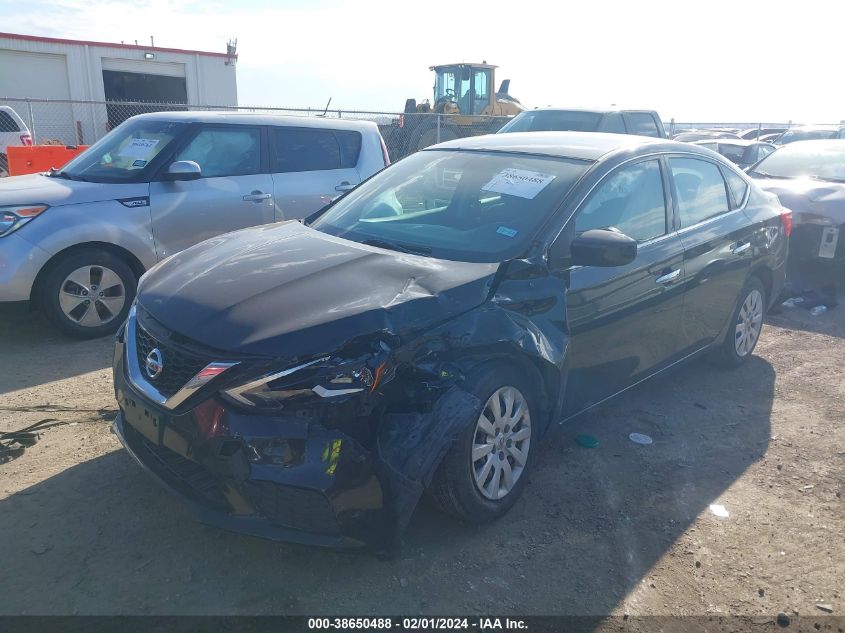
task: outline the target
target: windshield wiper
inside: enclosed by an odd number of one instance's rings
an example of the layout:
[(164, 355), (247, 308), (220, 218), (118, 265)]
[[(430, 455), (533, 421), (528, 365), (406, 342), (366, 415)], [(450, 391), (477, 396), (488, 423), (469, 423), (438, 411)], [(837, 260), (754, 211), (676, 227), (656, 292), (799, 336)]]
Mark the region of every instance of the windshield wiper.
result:
[(766, 178), (778, 178), (782, 179), (787, 178), (787, 176), (783, 176), (771, 174), (770, 173), (753, 170), (747, 173), (754, 175), (760, 176)]
[(363, 240), (361, 243), (372, 246), (411, 254), (427, 256), (431, 254), (431, 248), (423, 246), (410, 245), (406, 245), (375, 238)]
[(815, 175), (810, 175), (809, 178), (814, 180), (841, 183), (845, 182), (845, 179), (841, 178), (828, 177)]
[(51, 167), (47, 174), (50, 177), (56, 177), (70, 180), (74, 180), (75, 178), (66, 172), (62, 170), (57, 169), (53, 167)]

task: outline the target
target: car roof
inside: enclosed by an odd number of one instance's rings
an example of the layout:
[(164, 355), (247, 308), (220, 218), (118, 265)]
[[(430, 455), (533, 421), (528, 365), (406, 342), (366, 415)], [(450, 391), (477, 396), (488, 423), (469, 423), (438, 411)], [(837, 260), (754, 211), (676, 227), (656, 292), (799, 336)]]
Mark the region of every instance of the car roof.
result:
[(801, 140), (786, 144), (781, 147), (777, 152), (781, 153), (787, 150), (792, 151), (803, 149), (814, 149), (818, 150), (831, 149), (836, 149), (841, 150), (845, 149), (845, 139), (816, 139), (812, 140)]
[(549, 106), (536, 108), (524, 111), (524, 113), (529, 114), (533, 112), (581, 112), (601, 114), (628, 112), (641, 112), (656, 113), (654, 109), (619, 107), (614, 106), (606, 107), (567, 107)]
[(523, 132), (503, 134), (493, 134), (452, 140), (427, 148), (427, 150), (441, 149), (523, 153), (541, 156), (562, 157), (594, 161), (609, 153), (619, 150), (630, 150), (645, 146), (651, 146), (657, 151), (689, 151), (690, 144), (644, 136), (591, 132), (553, 131), (543, 132)]
[(786, 130), (786, 132), (795, 131), (826, 131), (837, 132), (839, 129), (839, 127), (835, 125), (803, 125), (799, 126), (793, 126)]
[(757, 144), (770, 145), (770, 144), (762, 141), (730, 138), (711, 138), (691, 142), (694, 144), (719, 144), (741, 146), (748, 146)]
[(368, 121), (347, 120), (335, 118), (326, 118), (319, 116), (301, 116), (255, 113), (213, 112), (187, 111), (178, 111), (174, 112), (161, 112), (136, 115), (133, 119), (164, 121), (175, 121), (193, 123), (221, 123), (255, 125), (282, 125), (294, 127), (328, 128), (335, 129), (360, 131), (364, 129), (378, 128), (375, 123)]

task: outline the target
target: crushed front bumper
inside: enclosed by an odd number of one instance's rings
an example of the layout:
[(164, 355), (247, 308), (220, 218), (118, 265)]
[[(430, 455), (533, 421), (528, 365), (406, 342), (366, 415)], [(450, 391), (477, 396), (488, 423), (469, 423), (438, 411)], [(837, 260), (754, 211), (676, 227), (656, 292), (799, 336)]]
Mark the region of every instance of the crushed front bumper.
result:
[(199, 520), (212, 526), (274, 540), (338, 548), (367, 546), (378, 554), (389, 555), (396, 551), (403, 531), (431, 476), (467, 417), (458, 413), (479, 404), (474, 397), (453, 387), (429, 413), (385, 415), (370, 448), (335, 428), (328, 428), (317, 420), (245, 413), (214, 396), (178, 415), (150, 401), (127, 379), (122, 344), (117, 343), (113, 371), (116, 397), (120, 408), (113, 429), (128, 452), (148, 471), (187, 502)]

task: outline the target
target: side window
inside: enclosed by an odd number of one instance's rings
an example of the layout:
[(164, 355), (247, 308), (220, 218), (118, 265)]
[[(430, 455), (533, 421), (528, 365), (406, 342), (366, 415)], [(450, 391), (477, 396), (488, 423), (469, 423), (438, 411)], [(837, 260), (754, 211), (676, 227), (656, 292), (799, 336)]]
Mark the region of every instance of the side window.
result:
[(708, 219), (727, 212), (729, 208), (725, 182), (717, 165), (703, 160), (680, 158), (670, 158), (669, 161), (682, 227), (688, 227)]
[(0, 110), (0, 132), (19, 132), (20, 130), (17, 123), (11, 115), (7, 112)]
[(359, 132), (343, 130), (337, 130), (335, 133), (340, 146), (341, 162), (341, 168), (356, 168), (361, 150), (362, 140), (362, 136)]
[(618, 133), (624, 134), (626, 131), (622, 117), (622, 115), (618, 113), (608, 113), (603, 118), (599, 126), (597, 132)]
[(644, 112), (630, 112), (625, 114), (628, 124), (630, 133), (632, 134), (655, 137), (661, 137), (656, 122), (651, 114)]
[(282, 173), (332, 170), (341, 168), (341, 149), (334, 131), (329, 130), (299, 127), (273, 127), (271, 131), (272, 142), (271, 163), (271, 173)]
[(228, 128), (207, 128), (200, 130), (185, 148), (178, 153), (174, 161), (189, 160), (200, 164), (203, 178), (234, 176), (256, 174), (261, 172), (260, 133), (259, 128), (239, 127), (232, 126)]
[(731, 207), (735, 209), (741, 206), (746, 194), (749, 185), (747, 183), (743, 178), (731, 170), (729, 169), (722, 169), (728, 183), (731, 194), (732, 203)]
[(760, 160), (774, 151), (774, 147), (766, 145), (759, 145), (758, 147), (759, 149), (758, 160)]
[(592, 229), (614, 227), (640, 242), (666, 234), (666, 207), (660, 166), (658, 161), (650, 160), (620, 169), (605, 180), (582, 206), (577, 215), (575, 228), (577, 233)]

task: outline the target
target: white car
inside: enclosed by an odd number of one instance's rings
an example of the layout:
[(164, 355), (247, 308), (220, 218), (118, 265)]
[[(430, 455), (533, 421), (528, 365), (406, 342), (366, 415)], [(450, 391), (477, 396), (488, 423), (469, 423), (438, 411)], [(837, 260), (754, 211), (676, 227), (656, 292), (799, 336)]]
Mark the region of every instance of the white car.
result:
[(7, 146), (30, 146), (34, 143), (29, 130), (25, 123), (17, 113), (9, 106), (4, 106), (0, 105), (0, 177), (8, 176)]
[(309, 216), (390, 163), (376, 123), (322, 118), (198, 112), (164, 112), (140, 115), (126, 121), (59, 170), (0, 180), (0, 304), (26, 302), (37, 306), (61, 330), (80, 337), (100, 336), (115, 330), (125, 320), (141, 274), (160, 261), (199, 242), (238, 229)]

